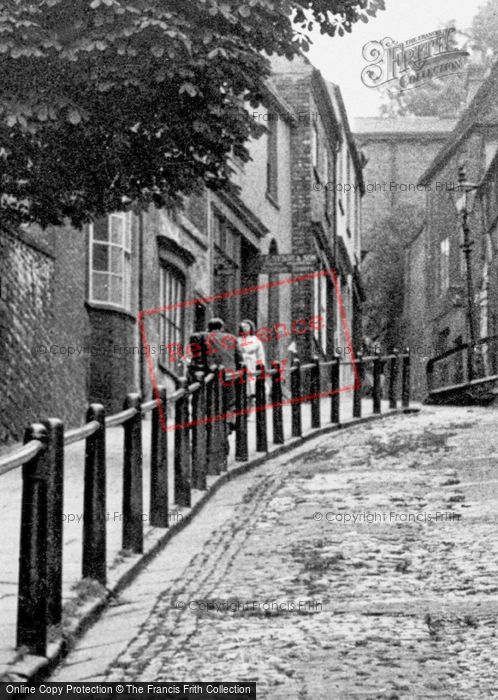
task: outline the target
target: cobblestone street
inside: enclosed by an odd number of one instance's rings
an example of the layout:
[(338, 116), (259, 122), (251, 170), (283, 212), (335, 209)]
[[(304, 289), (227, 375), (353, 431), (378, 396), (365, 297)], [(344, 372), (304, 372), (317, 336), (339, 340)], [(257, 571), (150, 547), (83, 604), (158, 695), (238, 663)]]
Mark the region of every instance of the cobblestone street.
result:
[(50, 680), (228, 680), (257, 680), (258, 698), (302, 700), (344, 698), (456, 698), (460, 700), (496, 697), (498, 578), (497, 500), (498, 494), (496, 410), (480, 408), (426, 408), (418, 415), (396, 417), (319, 438), (223, 487), (197, 518), (169, 544), (82, 639)]

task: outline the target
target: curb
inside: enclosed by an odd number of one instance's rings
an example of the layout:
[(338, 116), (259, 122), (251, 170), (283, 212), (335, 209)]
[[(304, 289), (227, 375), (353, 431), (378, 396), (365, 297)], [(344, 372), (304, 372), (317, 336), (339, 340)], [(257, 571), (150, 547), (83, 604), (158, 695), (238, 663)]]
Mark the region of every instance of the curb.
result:
[(47, 644), (47, 656), (27, 655), (9, 665), (0, 678), (0, 682), (38, 682), (45, 679), (50, 672), (68, 655), (75, 643), (98, 618), (112, 600), (133, 581), (146, 566), (167, 544), (172, 538), (191, 522), (195, 516), (221, 487), (239, 476), (243, 475), (272, 459), (285, 454), (313, 439), (324, 435), (397, 415), (420, 413), (421, 408), (389, 409), (381, 414), (370, 415), (365, 417), (348, 419), (342, 423), (325, 425), (311, 430), (301, 437), (291, 438), (284, 444), (270, 447), (268, 451), (228, 470), (218, 475), (216, 480), (203, 494), (191, 508), (182, 513), (182, 519), (157, 536), (156, 540), (142, 555), (134, 555), (134, 561), (122, 562), (122, 571), (100, 596), (95, 596), (77, 611), (79, 616), (58, 641)]

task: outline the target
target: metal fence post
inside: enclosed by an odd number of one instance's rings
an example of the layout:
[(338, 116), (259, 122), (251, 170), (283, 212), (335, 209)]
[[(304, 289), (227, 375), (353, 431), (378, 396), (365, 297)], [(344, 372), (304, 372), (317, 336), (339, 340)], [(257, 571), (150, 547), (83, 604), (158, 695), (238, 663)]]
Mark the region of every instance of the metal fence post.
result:
[(382, 360), (379, 354), (377, 352), (373, 361), (373, 386), (372, 390), (373, 408), (373, 414), (381, 414), (381, 386), (382, 364)]
[(222, 472), (228, 470), (228, 459), (229, 441), (228, 443), (229, 430), (227, 416), (229, 410), (229, 403), (231, 403), (229, 397), (233, 390), (231, 385), (227, 386), (227, 373), (224, 367), (220, 366), (219, 374), (220, 386), (220, 406), (221, 408), (219, 426), (220, 431), (221, 453), (220, 451), (221, 458), (220, 471)]
[(47, 503), (47, 583), (48, 587), (47, 600), (47, 607), (48, 621), (50, 625), (57, 625), (62, 619), (62, 573), (63, 541), (63, 499), (64, 465), (64, 429), (62, 421), (56, 418), (52, 418), (42, 422), (48, 433), (48, 444), (46, 453)]
[(283, 382), (282, 368), (280, 362), (274, 361), (272, 364), (273, 374), (272, 372), (271, 396), (272, 408), (273, 430), (273, 444), (284, 444), (283, 419), (282, 394), (282, 380)]
[(143, 553), (143, 496), (142, 431), (141, 398), (139, 394), (134, 393), (128, 395), (125, 401), (124, 410), (135, 408), (135, 415), (127, 420), (123, 425), (124, 429), (124, 468), (123, 491), (123, 514), (122, 549), (137, 553)]
[(320, 390), (321, 381), (320, 380), (320, 361), (318, 356), (314, 356), (313, 361), (314, 366), (311, 372), (311, 428), (319, 428), (321, 424)]
[(24, 444), (34, 440), (44, 443), (44, 448), (31, 460), (23, 465), (22, 472), (23, 488), (22, 492), (21, 533), (19, 565), (18, 606), (17, 617), (17, 647), (27, 647), (32, 654), (44, 656), (46, 651), (48, 620), (47, 541), (47, 485), (46, 481), (48, 436), (47, 428), (41, 424), (33, 424), (25, 431)]
[(216, 473), (215, 469), (216, 447), (214, 419), (215, 413), (215, 391), (214, 386), (216, 379), (216, 374), (214, 370), (212, 370), (211, 379), (206, 385), (206, 429), (207, 475), (212, 475)]
[(193, 424), (192, 435), (192, 487), (199, 490), (206, 490), (206, 485), (207, 449), (206, 430), (207, 426), (206, 421), (206, 389), (203, 372), (197, 372), (194, 377), (200, 385), (199, 389), (194, 393), (192, 400), (192, 420)]
[(86, 439), (85, 454), (83, 533), (82, 578), (92, 578), (105, 586), (107, 573), (106, 564), (106, 441), (105, 408), (99, 404), (91, 404), (86, 414), (86, 422), (97, 421), (100, 426), (97, 431)]
[(340, 355), (334, 354), (334, 361), (331, 367), (331, 423), (340, 423)]
[(256, 380), (256, 452), (267, 452), (268, 450), (267, 430), (266, 403), (266, 374), (264, 365), (258, 362)]
[[(168, 435), (166, 427), (161, 419), (161, 410), (157, 404), (152, 413), (151, 436), (151, 461), (150, 484), (150, 524), (154, 527), (165, 528), (169, 526), (169, 495), (168, 472)], [(167, 388), (161, 385), (158, 389), (158, 400), (162, 409), (162, 415), (166, 421), (167, 411)]]
[(249, 456), (248, 445), (248, 411), (247, 388), (247, 374), (245, 365), (243, 363), (239, 370), (239, 377), (236, 386), (236, 408), (237, 412), (236, 421), (236, 461), (247, 461)]
[(187, 381), (184, 377), (179, 380), (179, 390), (185, 392), (176, 399), (175, 412), (175, 460), (174, 464), (175, 482), (174, 486), (175, 502), (178, 506), (185, 507), (191, 507), (191, 501), (190, 472), (189, 429), (186, 425), (189, 423), (189, 415), (187, 385)]
[(389, 370), (389, 409), (396, 409), (397, 405), (396, 394), (397, 368), (397, 362), (398, 358), (397, 354), (397, 350), (394, 350), (394, 356), (390, 359)]
[(410, 400), (410, 386), (411, 382), (410, 375), (410, 364), (411, 360), (409, 347), (405, 352), (407, 353), (403, 356), (402, 375), (402, 408), (409, 408)]
[(210, 441), (210, 448), (211, 446), (208, 475), (219, 475), (221, 472), (219, 459), (221, 447), (221, 438), (219, 422), (219, 417), (221, 413), (221, 391), (219, 374), (222, 368), (216, 365), (211, 370), (214, 375), (212, 382), (211, 403)]
[(362, 354), (359, 352), (357, 353), (356, 364), (357, 370), (355, 374), (354, 388), (353, 399), (353, 418), (361, 418), (362, 412), (361, 399), (361, 395), (363, 383), (364, 370)]
[(427, 386), (429, 393), (434, 387), (435, 389), (434, 382), (434, 362), (433, 360), (429, 360), (426, 365), (426, 378)]
[(301, 408), (302, 404), (301, 397), (301, 362), (296, 358), (293, 363), (291, 374), (292, 422), (292, 437), (302, 437), (302, 421)]

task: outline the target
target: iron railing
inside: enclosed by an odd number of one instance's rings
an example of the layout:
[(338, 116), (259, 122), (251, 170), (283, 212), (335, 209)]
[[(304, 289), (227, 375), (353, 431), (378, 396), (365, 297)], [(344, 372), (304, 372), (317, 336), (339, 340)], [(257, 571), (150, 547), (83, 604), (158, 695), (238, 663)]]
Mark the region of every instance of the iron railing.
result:
[[(303, 406), (309, 403), (312, 429), (320, 428), (323, 419), (321, 401), (330, 399), (329, 423), (340, 423), (341, 393), (353, 391), (353, 417), (362, 417), (362, 400), (367, 397), (373, 401), (373, 413), (380, 414), (383, 390), (392, 410), (397, 407), (400, 390), (402, 408), (408, 408), (410, 399), (410, 355), (395, 353), (389, 356), (358, 357), (346, 363), (337, 356), (327, 362), (315, 361), (303, 365), (297, 360), (286, 374), (283, 363), (273, 362), (271, 368), (259, 366), (256, 375), (255, 405), (251, 405), (248, 395), (246, 367), (228, 375), (222, 367), (214, 367), (208, 375), (197, 373), (189, 386), (186, 379), (178, 379), (178, 389), (169, 396), (165, 387), (158, 387), (155, 398), (143, 403), (137, 393), (127, 395), (122, 412), (106, 417), (103, 405), (89, 405), (84, 426), (64, 432), (62, 421), (54, 418), (30, 425), (25, 431), (24, 446), (0, 460), (0, 476), (22, 466), (22, 494), (17, 627), (17, 644), (36, 654), (45, 655), (49, 628), (60, 624), (62, 617), (63, 494), (64, 488), (64, 447), (85, 440), (82, 557), (82, 578), (94, 580), (105, 586), (107, 579), (106, 546), (106, 430), (118, 426), (123, 427), (122, 549), (138, 554), (143, 552), (144, 537), (143, 506), (143, 417), (151, 413), (150, 486), (150, 525), (167, 529), (169, 522), (169, 490), (172, 485), (176, 507), (191, 507), (192, 489), (207, 490), (207, 475), (218, 475), (228, 469), (227, 452), (229, 425), (235, 423), (235, 460), (242, 463), (249, 459), (249, 414), (255, 414), (255, 443), (257, 453), (269, 452), (268, 414), (271, 414), (271, 439), (274, 445), (282, 445), (286, 439), (299, 438), (303, 435)], [(168, 478), (168, 436), (172, 431), (174, 435), (174, 483), (170, 486)], [(340, 387), (340, 369), (349, 365), (355, 383), (348, 387)], [(290, 436), (285, 435), (284, 409), (290, 407)], [(290, 374), (290, 395), (285, 398), (283, 388)], [(368, 371), (370, 380), (366, 389), (365, 377)]]
[(479, 339), (475, 344), (466, 343), (453, 348), (429, 360), (426, 368), (429, 395), (462, 389), (475, 383), (479, 384), (498, 378), (498, 335)]

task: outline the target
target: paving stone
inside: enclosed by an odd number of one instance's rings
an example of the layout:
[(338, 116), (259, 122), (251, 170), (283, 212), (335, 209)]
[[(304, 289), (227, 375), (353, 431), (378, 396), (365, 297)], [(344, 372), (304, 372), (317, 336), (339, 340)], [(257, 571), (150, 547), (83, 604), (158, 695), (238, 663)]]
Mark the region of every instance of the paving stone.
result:
[[(498, 474), (490, 465), (498, 450), (495, 410), (480, 408), (428, 408), (416, 416), (407, 416), (316, 439), (289, 456), (268, 463), (253, 474), (223, 487), (200, 515), (164, 549), (123, 595), (127, 603), (108, 610), (89, 635), (115, 634), (120, 615), (125, 636), (109, 650), (94, 647), (96, 677), (111, 680), (257, 680), (258, 696), (265, 700), (313, 698), (456, 698), (464, 700), (496, 696), (495, 660), (498, 656), (498, 537)], [(87, 672), (92, 646), (72, 652), (53, 680), (65, 679), (78, 671)], [(367, 522), (367, 514), (381, 514), (378, 521)], [(333, 455), (327, 472), (327, 454)], [(345, 522), (344, 515), (358, 517)]]

